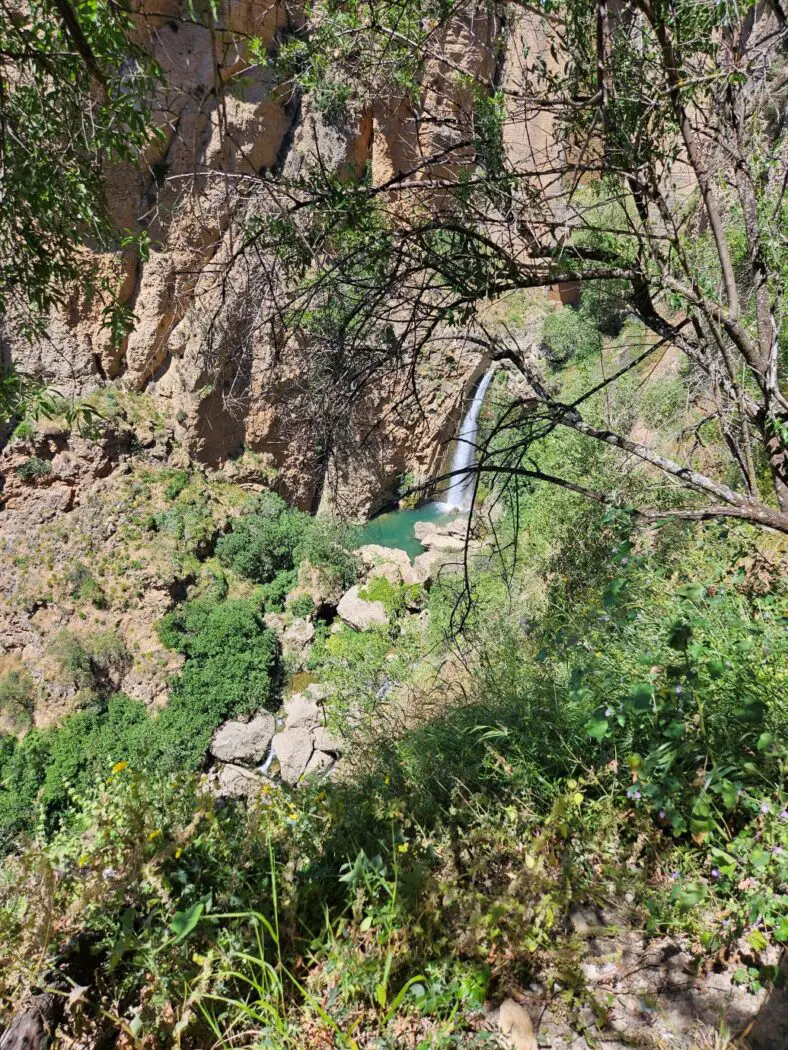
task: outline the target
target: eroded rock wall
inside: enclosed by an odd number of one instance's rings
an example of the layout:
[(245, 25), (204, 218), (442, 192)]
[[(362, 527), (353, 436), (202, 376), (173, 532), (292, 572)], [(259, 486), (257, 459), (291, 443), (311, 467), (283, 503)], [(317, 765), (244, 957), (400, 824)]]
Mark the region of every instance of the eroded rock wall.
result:
[[(107, 194), (118, 229), (147, 230), (151, 252), (144, 260), (131, 252), (99, 261), (117, 279), (121, 298), (136, 314), (134, 329), (122, 345), (114, 347), (98, 307), (75, 296), (69, 310), (53, 318), (47, 338), (34, 346), (14, 341), (11, 354), (19, 369), (40, 376), (66, 394), (80, 396), (107, 384), (151, 395), (172, 424), (177, 440), (190, 458), (215, 467), (249, 449), (268, 457), (279, 473), (279, 490), (302, 507), (316, 509), (321, 499), (353, 517), (368, 514), (404, 473), (426, 478), (437, 467), (456, 421), (463, 395), (479, 369), (479, 353), (459, 343), (451, 355), (428, 355), (417, 375), (393, 375), (352, 406), (343, 442), (332, 441), (331, 457), (308, 424), (310, 391), (304, 375), (313, 349), (291, 338), (274, 318), (283, 292), (273, 259), (238, 251), (244, 222), (261, 208), (261, 175), (277, 172), (294, 179), (318, 164), (346, 178), (358, 178), (369, 164), (377, 181), (414, 169), (417, 179), (451, 178), (464, 156), (428, 162), (469, 134), (474, 99), (466, 77), (492, 85), (501, 59), (500, 27), (491, 5), (473, 0), (437, 34), (425, 65), (420, 102), (404, 99), (376, 106), (332, 124), (304, 98), (277, 83), (273, 70), (251, 60), (247, 42), (254, 36), (272, 51), (305, 21), (300, 4), (278, 0), (224, 0), (216, 27), (197, 24), (188, 17), (186, 0), (140, 1), (138, 38), (163, 69), (164, 84), (153, 106), (158, 132), (140, 171), (126, 165), (107, 172)], [(431, 206), (440, 206), (439, 196), (429, 189)]]

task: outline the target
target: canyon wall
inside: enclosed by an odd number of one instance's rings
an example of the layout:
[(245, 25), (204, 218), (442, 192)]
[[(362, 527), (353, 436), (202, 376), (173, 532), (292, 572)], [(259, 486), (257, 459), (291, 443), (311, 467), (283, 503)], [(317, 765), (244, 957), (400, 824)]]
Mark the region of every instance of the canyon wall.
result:
[[(288, 499), (309, 510), (330, 504), (349, 517), (365, 516), (389, 497), (402, 474), (425, 479), (438, 470), (459, 415), (462, 398), (480, 370), (479, 351), (461, 339), (427, 350), (415, 374), (394, 371), (345, 410), (339, 439), (334, 431), (328, 440), (311, 414), (309, 369), (316, 347), (294, 338), (276, 312), (286, 297), (272, 257), (240, 250), (245, 225), (269, 207), (264, 180), (277, 174), (294, 180), (317, 165), (344, 178), (357, 179), (369, 168), (376, 183), (412, 170), (468, 132), (474, 101), (468, 78), (490, 85), (502, 76), (505, 32), (491, 5), (473, 0), (436, 35), (423, 70), (420, 102), (406, 96), (373, 105), (330, 122), (309, 97), (279, 83), (271, 65), (253, 62), (247, 42), (256, 37), (271, 54), (305, 23), (299, 4), (265, 0), (223, 0), (216, 25), (200, 25), (189, 19), (187, 0), (140, 1), (138, 40), (158, 61), (165, 80), (153, 106), (158, 131), (141, 170), (123, 166), (107, 173), (107, 194), (117, 228), (148, 232), (151, 250), (144, 260), (132, 251), (100, 260), (117, 277), (121, 298), (137, 317), (132, 333), (115, 347), (96, 307), (75, 295), (69, 309), (53, 318), (47, 338), (34, 345), (12, 340), (11, 356), (18, 369), (38, 376), (66, 395), (82, 396), (108, 386), (151, 396), (172, 427), (176, 446), (192, 461), (216, 467), (252, 451), (277, 473), (277, 486)], [(415, 179), (451, 178), (465, 158), (461, 150), (445, 161), (422, 166)]]

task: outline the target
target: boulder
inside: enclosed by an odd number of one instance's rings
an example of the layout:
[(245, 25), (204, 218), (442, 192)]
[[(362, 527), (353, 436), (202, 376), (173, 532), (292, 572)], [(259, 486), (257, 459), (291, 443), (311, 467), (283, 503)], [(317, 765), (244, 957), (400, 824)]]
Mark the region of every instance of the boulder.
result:
[(285, 627), (281, 634), (281, 644), (284, 655), (292, 657), (301, 665), (314, 638), (315, 628), (311, 620), (302, 618), (295, 618), (290, 624)]
[(417, 537), (426, 550), (460, 551), (464, 549), (465, 545), (465, 541), (464, 537), (449, 534), (433, 526), (429, 529), (421, 530), (421, 534)]
[(396, 585), (402, 583), (407, 585), (424, 583), (426, 578), (421, 570), (414, 565), (406, 552), (397, 548), (390, 548), (375, 544), (367, 544), (357, 549), (356, 553), (367, 571), (366, 579), (376, 576), (384, 576)]
[(275, 730), (275, 720), (273, 715), (266, 711), (261, 711), (248, 722), (232, 720), (225, 723), (216, 731), (209, 750), (214, 757), (224, 762), (254, 765), (263, 760), (271, 743)]
[(341, 599), (337, 607), (337, 611), (342, 620), (351, 627), (360, 630), (366, 629), (374, 624), (387, 624), (389, 620), (383, 603), (379, 601), (369, 601), (359, 597), (359, 587), (355, 584)]
[(335, 759), (330, 755), (321, 751), (315, 751), (306, 766), (303, 776), (308, 777), (316, 774), (327, 773), (335, 764)]
[(337, 754), (341, 752), (342, 747), (341, 741), (336, 737), (324, 726), (320, 726), (313, 731), (313, 741), (316, 751)]
[(303, 727), (285, 729), (274, 737), (273, 747), (280, 764), (280, 776), (283, 782), (291, 786), (295, 785), (304, 773), (314, 750), (311, 730)]
[(260, 776), (247, 768), (232, 764), (225, 764), (220, 767), (216, 779), (216, 791), (220, 796), (233, 797), (250, 797), (258, 792), (262, 783)]
[(425, 575), (425, 582), (436, 580), (440, 573), (449, 574), (463, 571), (463, 559), (461, 554), (452, 551), (430, 550), (415, 558), (415, 566)]
[(342, 585), (335, 574), (327, 567), (314, 565), (307, 559), (303, 559), (299, 566), (297, 587), (288, 597), (297, 597), (303, 595), (307, 595), (311, 597), (316, 607), (326, 606), (335, 607), (340, 599), (342, 592)]
[(291, 729), (301, 728), (311, 730), (318, 728), (322, 722), (321, 713), (316, 701), (300, 693), (291, 696), (284, 704), (283, 711), (286, 728)]

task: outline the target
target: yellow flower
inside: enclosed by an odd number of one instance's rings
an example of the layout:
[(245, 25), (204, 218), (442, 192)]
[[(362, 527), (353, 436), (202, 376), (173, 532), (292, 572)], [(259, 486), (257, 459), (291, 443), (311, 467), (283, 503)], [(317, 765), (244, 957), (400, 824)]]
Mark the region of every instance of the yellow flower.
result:
[(128, 768), (129, 763), (126, 761), (121, 761), (114, 764), (112, 768), (112, 773), (113, 775), (123, 771)]
[(147, 838), (149, 842), (152, 842), (163, 835), (161, 829), (157, 829), (152, 832), (148, 834)]
[(399, 844), (397, 848), (400, 853), (408, 853), (409, 845), (406, 841), (406, 843)]

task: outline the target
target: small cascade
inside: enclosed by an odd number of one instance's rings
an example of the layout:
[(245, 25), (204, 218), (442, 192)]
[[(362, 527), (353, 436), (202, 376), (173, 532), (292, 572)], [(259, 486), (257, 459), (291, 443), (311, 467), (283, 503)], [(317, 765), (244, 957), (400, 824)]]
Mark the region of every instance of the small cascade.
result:
[(493, 376), (495, 370), (492, 366), (482, 378), (476, 389), (471, 403), (456, 439), (457, 443), (450, 468), (451, 472), (466, 472), (456, 474), (450, 480), (449, 486), (440, 505), (446, 510), (455, 509), (466, 511), (471, 510), (474, 483), (470, 469), (474, 466), (476, 458), (476, 444), (479, 418), (485, 395)]

